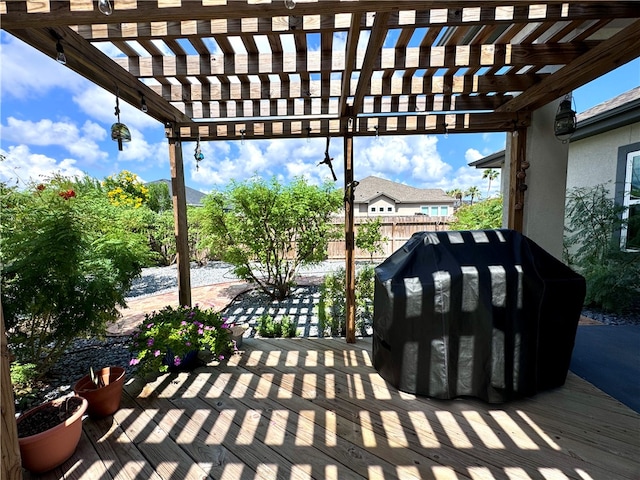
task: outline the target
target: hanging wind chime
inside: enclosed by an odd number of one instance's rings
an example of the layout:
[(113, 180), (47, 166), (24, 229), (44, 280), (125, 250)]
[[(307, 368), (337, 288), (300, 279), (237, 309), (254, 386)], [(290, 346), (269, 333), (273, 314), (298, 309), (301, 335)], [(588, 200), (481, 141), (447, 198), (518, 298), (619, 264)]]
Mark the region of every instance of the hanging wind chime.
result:
[(196, 161), (196, 171), (200, 170), (199, 169), (199, 162), (205, 159), (204, 155), (201, 150), (200, 143), (200, 136), (198, 136), (194, 154), (194, 157)]
[(131, 135), (129, 130), (127, 126), (120, 122), (119, 95), (119, 91), (120, 90), (116, 89), (116, 99), (115, 114), (117, 118), (117, 122), (112, 125), (111, 130), (111, 139), (118, 142), (118, 150), (121, 151), (123, 150), (122, 142), (131, 142)]

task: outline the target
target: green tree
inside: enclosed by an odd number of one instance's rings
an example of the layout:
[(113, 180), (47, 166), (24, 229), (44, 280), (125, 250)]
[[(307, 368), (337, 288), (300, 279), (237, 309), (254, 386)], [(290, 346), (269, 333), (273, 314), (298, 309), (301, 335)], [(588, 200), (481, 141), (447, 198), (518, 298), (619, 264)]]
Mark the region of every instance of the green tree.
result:
[(337, 238), (337, 229), (328, 221), (330, 215), (342, 207), (342, 193), (328, 183), (320, 187), (310, 185), (303, 179), (297, 179), (287, 186), (282, 185), (275, 178), (268, 182), (259, 178), (240, 183), (234, 181), (226, 191), (213, 193), (204, 198), (204, 213), (202, 221), (203, 240), (202, 245), (208, 247), (211, 252), (234, 266), (234, 272), (238, 277), (255, 283), (272, 298), (281, 299), (289, 295), (295, 275), (301, 266), (316, 263), (325, 259), (328, 241)]
[(474, 199), (478, 198), (478, 200), (481, 196), (479, 188), (476, 186), (471, 186), (466, 190), (465, 195), (470, 197), (470, 204), (473, 205), (474, 201)]
[(464, 206), (457, 210), (455, 216), (455, 220), (448, 226), (452, 230), (475, 230), (500, 228), (502, 225), (502, 197), (489, 199), (475, 204)]
[(357, 247), (366, 251), (370, 254), (371, 263), (373, 263), (373, 257), (375, 253), (385, 253), (382, 246), (388, 239), (387, 237), (383, 237), (381, 232), (382, 222), (380, 216), (375, 219), (370, 218), (358, 226), (355, 242), (356, 246)]
[(169, 189), (168, 184), (164, 182), (157, 182), (153, 183), (147, 184), (148, 192), (148, 200), (147, 204), (150, 209), (155, 212), (158, 213), (168, 210), (172, 210), (172, 201)]
[(494, 180), (498, 177), (499, 173), (498, 171), (491, 169), (484, 169), (482, 178), (484, 179), (488, 179), (488, 183), (487, 196), (488, 198), (490, 196), (491, 186), (492, 181)]
[(61, 177), (33, 186), (24, 192), (2, 188), (0, 237), (1, 295), (10, 343), (19, 363), (35, 363), (39, 375), (44, 375), (74, 339), (83, 336), (103, 336), (107, 322), (118, 317), (117, 306), (125, 306), (125, 297), (134, 279), (149, 260), (149, 251), (144, 234), (134, 233), (124, 225), (128, 212), (111, 204), (101, 189), (90, 189), (91, 181), (83, 180), (75, 183)]

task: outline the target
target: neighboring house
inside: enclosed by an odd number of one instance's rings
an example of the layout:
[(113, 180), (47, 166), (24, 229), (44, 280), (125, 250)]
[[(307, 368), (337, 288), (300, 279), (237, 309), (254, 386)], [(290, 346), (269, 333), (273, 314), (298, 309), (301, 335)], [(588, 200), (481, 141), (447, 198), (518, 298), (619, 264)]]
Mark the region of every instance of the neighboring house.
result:
[(354, 217), (371, 216), (400, 216), (423, 215), (434, 217), (446, 217), (453, 215), (456, 199), (448, 195), (441, 189), (420, 189), (373, 176), (369, 176), (361, 180), (355, 190), (354, 201)]
[[(577, 115), (578, 122), (576, 131), (570, 140), (568, 155), (566, 191), (581, 187), (593, 187), (597, 185), (604, 184), (613, 200), (628, 207), (626, 215), (630, 220), (630, 227), (615, 234), (619, 236), (621, 248), (630, 251), (640, 251), (640, 230), (637, 225), (640, 221), (640, 87), (637, 87)], [(505, 150), (492, 154), (469, 164), (479, 169), (502, 168), (505, 160)]]
[[(202, 199), (207, 195), (204, 193), (189, 187), (185, 187), (186, 193), (186, 202), (188, 206), (202, 206)], [(161, 179), (148, 183), (153, 184), (160, 183), (164, 183), (168, 185), (169, 195), (172, 196), (172, 188), (171, 181), (167, 179)]]

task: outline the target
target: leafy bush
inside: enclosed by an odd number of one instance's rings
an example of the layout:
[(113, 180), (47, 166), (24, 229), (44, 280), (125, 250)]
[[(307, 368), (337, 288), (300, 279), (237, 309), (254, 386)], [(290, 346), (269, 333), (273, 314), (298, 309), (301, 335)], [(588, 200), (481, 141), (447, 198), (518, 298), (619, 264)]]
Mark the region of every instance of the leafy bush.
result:
[(301, 266), (317, 263), (325, 259), (328, 241), (338, 237), (337, 228), (329, 222), (329, 215), (342, 207), (342, 194), (330, 184), (319, 187), (310, 185), (303, 179), (298, 179), (285, 187), (275, 179), (268, 183), (261, 179), (254, 179), (243, 183), (233, 183), (226, 192), (216, 192), (205, 197), (202, 227), (205, 238), (200, 243), (212, 252), (218, 252), (223, 260), (233, 265), (235, 275), (245, 280), (256, 283), (260, 289), (272, 298), (282, 299), (288, 296), (296, 274)]
[(370, 260), (373, 264), (373, 258), (374, 254), (378, 253), (382, 254), (384, 251), (382, 244), (389, 240), (381, 234), (382, 219), (378, 216), (375, 220), (370, 218), (358, 226), (355, 242), (355, 246), (368, 252), (370, 256)]
[(38, 377), (37, 365), (33, 363), (26, 363), (12, 362), (10, 366), (10, 373), (11, 381), (15, 397), (16, 405), (20, 410), (30, 408), (30, 405), (38, 399), (38, 391), (34, 386), (35, 382)]
[(503, 213), (502, 206), (503, 201), (501, 197), (496, 197), (473, 204), (463, 206), (456, 211), (455, 215), (455, 219), (449, 226), (450, 230), (471, 230), (494, 229), (502, 227), (502, 217)]
[(278, 337), (291, 338), (297, 336), (297, 325), (292, 321), (288, 315), (283, 316), (280, 320), (276, 320), (268, 314), (263, 314), (258, 321), (258, 335), (267, 338), (280, 338)]
[(590, 188), (576, 188), (569, 191), (567, 197), (565, 236), (564, 241), (565, 261), (585, 277), (587, 285), (585, 304), (601, 308), (605, 310), (621, 313), (636, 303), (639, 296), (640, 270), (640, 254), (632, 252), (622, 252), (616, 234), (625, 224), (622, 215), (626, 207), (617, 204), (609, 197), (605, 185), (600, 184)]
[(125, 211), (110, 204), (103, 192), (90, 187), (90, 182), (82, 181), (75, 183), (70, 180), (56, 177), (48, 182), (35, 185), (25, 191), (2, 188), (1, 207), (3, 211), (0, 236), (1, 293), (9, 341), (19, 363), (36, 363), (38, 375), (44, 375), (74, 339), (83, 336), (103, 336), (107, 322), (114, 320), (119, 314), (117, 307), (126, 305), (125, 298), (133, 280), (150, 259), (145, 235), (132, 232), (123, 227)]
[(139, 208), (148, 203), (149, 199), (149, 189), (140, 180), (136, 174), (124, 170), (119, 173), (105, 178), (103, 184), (107, 192), (107, 196), (112, 204), (116, 206), (126, 206), (135, 208)]
[[(318, 308), (319, 328), (322, 335), (346, 335), (346, 272), (345, 268), (339, 268), (336, 272), (326, 275), (321, 286), (321, 293)], [(357, 269), (355, 286), (356, 306), (356, 329), (365, 334), (365, 326), (371, 323), (373, 318), (373, 307), (375, 280), (375, 271), (373, 265), (365, 265)]]
[(132, 342), (129, 348), (133, 355), (130, 365), (138, 365), (138, 373), (142, 375), (149, 373), (161, 373), (171, 370), (191, 369), (198, 361), (198, 352), (202, 351), (212, 355), (221, 360), (233, 349), (230, 326), (226, 324), (221, 314), (210, 309), (201, 310), (197, 305), (193, 307), (180, 307), (176, 308), (168, 306), (159, 311), (146, 315), (144, 321), (133, 334)]

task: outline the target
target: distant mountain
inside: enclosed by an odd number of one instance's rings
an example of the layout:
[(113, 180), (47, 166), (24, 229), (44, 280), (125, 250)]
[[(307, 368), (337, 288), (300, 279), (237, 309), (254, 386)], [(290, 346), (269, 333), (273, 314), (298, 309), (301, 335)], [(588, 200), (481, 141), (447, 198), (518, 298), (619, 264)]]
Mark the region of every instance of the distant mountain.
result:
[[(206, 194), (204, 193), (189, 187), (185, 187), (186, 195), (186, 201), (187, 205), (196, 206), (202, 206), (202, 199)], [(162, 179), (154, 181), (148, 183), (153, 184), (164, 183), (168, 185), (169, 193), (172, 197), (172, 188), (171, 181), (167, 179)]]

